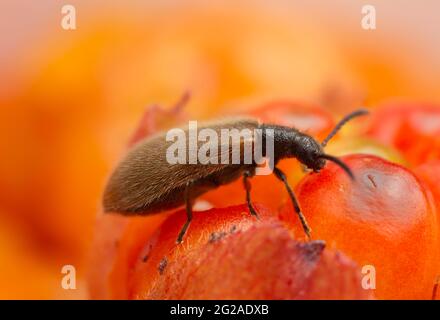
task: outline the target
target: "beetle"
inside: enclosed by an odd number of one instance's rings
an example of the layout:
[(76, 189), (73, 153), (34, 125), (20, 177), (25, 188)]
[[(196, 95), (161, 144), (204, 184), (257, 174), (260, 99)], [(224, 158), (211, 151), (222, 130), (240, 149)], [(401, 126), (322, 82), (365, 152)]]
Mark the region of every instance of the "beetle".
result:
[[(166, 138), (166, 134), (162, 132), (151, 137), (147, 137), (136, 144), (114, 170), (108, 181), (103, 194), (103, 204), (104, 212), (115, 212), (126, 215), (144, 215), (158, 213), (184, 205), (186, 209), (187, 219), (177, 237), (177, 243), (181, 243), (192, 219), (192, 206), (197, 197), (210, 190), (231, 182), (241, 177), (246, 191), (246, 201), (250, 214), (258, 218), (258, 214), (251, 202), (251, 190), (250, 178), (255, 175), (255, 171), (257, 167), (256, 158), (250, 163), (239, 162), (241, 163), (229, 163), (203, 164), (199, 162), (192, 164), (172, 164), (167, 161), (166, 153), (171, 144)], [(266, 157), (273, 157), (273, 173), (285, 186), (305, 233), (309, 239), (311, 231), (301, 210), (298, 202), (287, 180), (286, 176), (276, 165), (282, 158), (296, 158), (306, 167), (314, 172), (319, 172), (325, 165), (327, 161), (332, 161), (339, 166), (354, 180), (353, 174), (349, 167), (339, 159), (324, 152), (324, 148), (328, 142), (346, 122), (356, 117), (368, 113), (363, 108), (347, 115), (341, 120), (324, 140), (320, 143), (311, 136), (294, 128), (272, 124), (262, 123), (255, 119), (237, 118), (204, 124), (201, 128), (208, 128), (218, 132), (224, 129), (262, 129), (262, 140), (268, 139), (270, 134), (273, 140), (274, 150), (272, 155), (266, 154), (264, 150), (262, 155)], [(244, 138), (230, 145), (226, 152), (231, 152), (235, 146), (243, 150)], [(188, 128), (184, 128), (185, 136), (188, 140)]]

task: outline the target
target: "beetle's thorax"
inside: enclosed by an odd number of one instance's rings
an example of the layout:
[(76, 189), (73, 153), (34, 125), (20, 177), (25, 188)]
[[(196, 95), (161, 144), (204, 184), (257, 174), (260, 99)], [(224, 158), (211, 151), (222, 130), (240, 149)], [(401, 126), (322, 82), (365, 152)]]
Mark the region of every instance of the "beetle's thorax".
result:
[(275, 163), (284, 158), (296, 158), (301, 162), (311, 169), (315, 169), (319, 170), (323, 165), (318, 156), (324, 152), (320, 144), (312, 137), (294, 128), (276, 125), (263, 124), (262, 126), (263, 132), (263, 137), (267, 137), (269, 135), (273, 135), (274, 147), (274, 157)]

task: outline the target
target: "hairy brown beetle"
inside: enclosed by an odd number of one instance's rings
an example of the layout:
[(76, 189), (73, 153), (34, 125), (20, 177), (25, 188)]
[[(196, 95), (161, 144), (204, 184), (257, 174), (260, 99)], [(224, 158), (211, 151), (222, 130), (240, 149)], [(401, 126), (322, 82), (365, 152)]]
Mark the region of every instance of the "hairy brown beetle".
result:
[[(203, 164), (198, 161), (194, 163), (168, 163), (166, 153), (173, 142), (167, 141), (165, 133), (161, 133), (145, 139), (136, 144), (117, 167), (110, 178), (104, 192), (103, 201), (104, 211), (121, 213), (127, 215), (134, 214), (143, 215), (157, 213), (186, 204), (187, 220), (177, 238), (177, 243), (181, 243), (192, 218), (192, 206), (196, 198), (207, 191), (242, 177), (246, 193), (246, 201), (251, 215), (259, 217), (251, 202), (249, 179), (253, 176), (258, 165), (254, 158), (251, 163), (243, 163), (243, 156), (240, 163), (223, 163), (219, 160), (214, 163)], [(273, 172), (284, 184), (286, 188), (307, 236), (310, 237), (310, 229), (302, 213), (298, 202), (289, 184), (285, 175), (276, 165), (283, 158), (295, 158), (308, 168), (316, 172), (323, 168), (328, 160), (337, 164), (353, 179), (353, 173), (342, 161), (335, 157), (324, 153), (323, 149), (327, 143), (346, 122), (353, 118), (368, 113), (363, 109), (352, 112), (342, 119), (322, 143), (317, 142), (314, 138), (293, 128), (265, 123), (261, 124), (254, 119), (239, 118), (203, 124), (202, 128), (208, 128), (218, 133), (223, 129), (250, 130), (261, 129), (263, 142), (270, 137), (274, 143), (274, 151), (271, 155), (263, 148), (262, 157), (271, 157), (274, 165)], [(227, 147), (226, 152), (231, 154), (235, 147), (243, 151), (244, 139), (240, 139)], [(219, 144), (219, 152), (210, 156), (218, 157), (225, 152)], [(189, 139), (189, 129), (184, 127), (185, 138)], [(188, 142), (185, 147), (190, 149), (195, 147)], [(256, 141), (252, 141), (254, 149)]]

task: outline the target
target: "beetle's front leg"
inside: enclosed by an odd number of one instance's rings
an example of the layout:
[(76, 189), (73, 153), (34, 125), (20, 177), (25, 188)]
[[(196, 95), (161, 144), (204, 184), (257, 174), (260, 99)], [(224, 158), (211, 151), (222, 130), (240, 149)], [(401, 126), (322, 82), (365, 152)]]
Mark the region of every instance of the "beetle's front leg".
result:
[(295, 210), (299, 218), (305, 233), (307, 237), (310, 241), (311, 235), (311, 230), (300, 208), (300, 206), (291, 188), (283, 171), (282, 172), (279, 168), (275, 167), (274, 169), (274, 173), (277, 178), (283, 182), (287, 190), (290, 197)]

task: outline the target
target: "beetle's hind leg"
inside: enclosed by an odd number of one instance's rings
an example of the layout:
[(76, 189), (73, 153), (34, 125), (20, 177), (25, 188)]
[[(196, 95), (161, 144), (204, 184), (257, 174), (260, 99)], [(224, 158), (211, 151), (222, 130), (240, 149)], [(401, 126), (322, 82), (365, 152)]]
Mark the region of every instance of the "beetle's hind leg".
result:
[(191, 182), (187, 182), (184, 193), (187, 218), (187, 220), (178, 235), (176, 242), (178, 244), (182, 243), (184, 237), (191, 222), (192, 218), (192, 200), (190, 194), (190, 190), (193, 183), (192, 180)]
[(258, 213), (256, 211), (251, 202), (250, 192), (251, 190), (251, 185), (249, 181), (250, 177), (252, 177), (251, 172), (247, 171), (246, 170), (243, 174), (243, 181), (244, 187), (246, 191), (246, 202), (250, 213), (258, 219), (259, 219)]
[(300, 220), (305, 233), (306, 233), (308, 239), (312, 238), (311, 237), (311, 230), (307, 223), (307, 222), (300, 208), (298, 201), (295, 196), (291, 188), (283, 171), (282, 172), (279, 168), (275, 167), (274, 169), (274, 173), (278, 179), (282, 181), (284, 184), (287, 190), (290, 197), (295, 210)]

